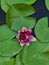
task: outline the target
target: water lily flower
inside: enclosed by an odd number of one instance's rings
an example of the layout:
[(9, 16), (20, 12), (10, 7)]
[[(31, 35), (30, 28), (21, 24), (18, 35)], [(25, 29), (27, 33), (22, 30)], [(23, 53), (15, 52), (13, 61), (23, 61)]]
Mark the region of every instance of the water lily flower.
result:
[(18, 31), (18, 35), (16, 37), (19, 41), (21, 46), (27, 45), (28, 47), (30, 45), (30, 41), (36, 41), (36, 38), (35, 37), (31, 35), (32, 31), (33, 30), (28, 30), (27, 28), (23, 27), (22, 30)]

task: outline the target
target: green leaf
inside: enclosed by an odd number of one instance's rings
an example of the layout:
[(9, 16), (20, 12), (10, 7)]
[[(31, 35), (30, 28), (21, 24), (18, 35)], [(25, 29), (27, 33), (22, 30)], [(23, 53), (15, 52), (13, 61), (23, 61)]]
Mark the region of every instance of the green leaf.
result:
[(18, 33), (13, 32), (9, 29), (7, 25), (0, 25), (0, 42), (3, 41), (14, 38), (17, 34)]
[(29, 5), (35, 3), (37, 1), (35, 0), (6, 0), (9, 5), (18, 4), (18, 3), (29, 4)]
[(10, 57), (14, 56), (14, 55), (19, 53), (20, 52), (22, 48), (17, 40), (18, 39), (11, 39), (13, 40), (9, 40), (2, 42), (0, 42), (0, 55), (2, 56), (6, 56)]
[[(11, 6), (8, 11), (6, 16), (6, 20), (9, 27), (10, 28), (14, 30), (15, 31), (17, 31), (21, 29), (21, 28), (25, 26), (30, 29), (31, 28), (33, 28), (35, 24), (35, 19), (26, 17), (25, 19), (25, 15), (26, 16), (33, 14), (35, 11), (33, 7), (29, 5), (25, 4), (17, 4), (12, 6)], [(23, 19), (23, 17), (24, 17), (24, 18)], [(19, 26), (20, 26), (20, 27), (19, 28)]]
[(23, 65), (23, 63), (21, 63), (19, 56), (20, 55), (17, 55), (15, 61), (15, 65)]
[(22, 50), (20, 54), (19, 53), (20, 62), (24, 64), (22, 65), (49, 65), (49, 55), (41, 54), (46, 51), (47, 48), (48, 50), (49, 46), (49, 43), (45, 44), (47, 43), (41, 43), (41, 42), (37, 40), (36, 42), (32, 42), (29, 47), (25, 46)]
[[(32, 55), (31, 57), (31, 55), (24, 58), (24, 65), (49, 65), (49, 57), (48, 59), (49, 55), (48, 54), (43, 55), (45, 54), (38, 54), (36, 55)], [(48, 55), (48, 57), (46, 56)]]
[(14, 59), (10, 58), (2, 57), (0, 57), (0, 65), (14, 65)]
[(8, 10), (10, 6), (12, 6), (14, 4), (20, 4), (18, 3), (25, 4), (30, 4), (28, 5), (35, 3), (37, 1), (35, 0), (25, 0), (27, 1), (23, 0), (19, 1), (21, 0), (1, 0), (1, 6), (3, 10), (7, 13)]
[[(21, 51), (25, 51), (23, 52), (25, 56), (26, 55), (27, 58), (29, 54), (30, 56), (31, 54), (31, 56), (35, 54), (42, 53), (48, 50), (49, 48), (49, 43), (45, 43), (41, 42), (38, 40), (34, 41), (36, 42), (32, 42), (31, 41), (30, 46), (25, 46), (23, 50)], [(21, 55), (23, 56), (22, 53)]]
[(18, 18), (12, 17), (14, 18), (9, 18), (9, 16), (7, 16), (7, 23), (10, 29), (14, 31), (18, 31), (22, 29), (24, 27), (28, 28), (26, 29), (31, 29), (35, 26), (36, 20), (35, 18), (29, 17), (22, 18)]
[(38, 39), (43, 42), (48, 42), (49, 40), (49, 31), (48, 22), (48, 18), (46, 17), (42, 18), (37, 22), (35, 29), (35, 34)]
[(45, 0), (45, 3), (48, 10), (49, 10), (49, 0)]
[(6, 2), (6, 0), (1, 0), (1, 7), (3, 10), (3, 11), (7, 12), (7, 11), (9, 7), (9, 6)]
[(7, 16), (9, 16), (9, 18), (15, 18), (24, 17), (32, 14), (36, 12), (35, 11), (33, 7), (29, 5), (25, 4), (15, 4), (11, 6), (7, 12)]

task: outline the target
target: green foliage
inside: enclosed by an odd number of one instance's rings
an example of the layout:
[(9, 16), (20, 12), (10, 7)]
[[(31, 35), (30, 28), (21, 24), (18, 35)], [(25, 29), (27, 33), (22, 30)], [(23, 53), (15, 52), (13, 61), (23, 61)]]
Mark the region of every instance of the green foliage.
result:
[[(30, 15), (34, 14), (35, 13), (35, 9), (31, 6), (30, 6), (33, 2), (34, 4), (36, 0), (1, 0), (1, 5), (2, 9), (6, 12), (6, 19), (7, 25), (0, 25), (0, 65), (49, 65), (49, 52), (46, 51), (49, 49), (49, 33), (48, 22), (48, 18), (46, 17), (40, 19), (37, 23), (37, 25), (36, 23), (36, 19), (32, 17), (27, 17)], [(18, 31), (22, 29), (22, 27), (26, 27), (27, 29), (31, 29), (35, 27), (35, 30), (34, 30), (36, 37), (37, 40), (33, 42), (30, 42), (30, 46), (25, 46), (21, 47), (20, 44), (20, 42), (16, 39), (15, 38), (18, 33)], [(49, 11), (49, 2), (48, 4), (49, 1), (47, 0), (45, 0), (46, 4), (46, 5)], [(36, 26), (34, 25), (36, 24)]]
[(48, 10), (49, 10), (49, 0), (45, 0), (45, 3)]
[[(46, 54), (42, 53), (41, 54), (34, 54), (33, 56), (29, 51), (29, 54), (26, 51), (25, 53), (27, 53), (26, 55), (24, 53), (23, 58), (20, 57), (20, 61), (22, 59), (21, 63), (23, 63), (23, 65), (49, 65), (49, 53), (46, 53)], [(32, 51), (33, 52), (33, 51)], [(28, 54), (28, 55), (27, 54)]]
[[(20, 65), (49, 65), (49, 53), (44, 52), (46, 53), (42, 52), (44, 53), (38, 53), (34, 54), (34, 49), (33, 51), (32, 47), (30, 47), (26, 48), (28, 47), (24, 47), (20, 54), (18, 55), (16, 59), (18, 59), (18, 61), (18, 62), (16, 61), (16, 63), (18, 63), (19, 62)], [(30, 46), (31, 46), (31, 45), (30, 44)], [(35, 47), (36, 47), (36, 46), (35, 45)], [(38, 48), (38, 47), (37, 46), (37, 48)], [(16, 64), (16, 65), (17, 65), (17, 64)]]
[(3, 10), (3, 11), (7, 12), (7, 11), (9, 7), (9, 6), (6, 2), (6, 0), (1, 0), (1, 7)]
[(19, 43), (16, 39), (11, 39), (13, 40), (9, 40), (2, 42), (0, 42), (0, 55), (2, 56), (6, 56), (10, 57), (14, 56), (14, 55), (19, 53), (20, 52), (22, 48)]
[(6, 18), (7, 23), (10, 29), (14, 31), (18, 31), (19, 30), (23, 28), (21, 27), (25, 27), (29, 29), (32, 29), (35, 25), (36, 20), (34, 18), (28, 17), (24, 17), (32, 14), (35, 12), (34, 8), (29, 5), (23, 4), (16, 4), (18, 5), (14, 5), (10, 7), (7, 13)]
[(14, 59), (6, 57), (0, 57), (0, 65), (13, 65), (14, 63)]
[(29, 4), (29, 5), (33, 4), (36, 0), (6, 0), (9, 5), (17, 4), (21, 3), (25, 4)]
[(46, 17), (42, 18), (41, 18), (36, 25), (35, 30), (36, 37), (41, 41), (44, 42), (48, 42), (49, 40), (49, 33), (48, 22), (48, 18)]
[(0, 25), (0, 42), (2, 42), (6, 40), (11, 39), (17, 35), (18, 34), (10, 30), (6, 24), (4, 25)]
[(36, 2), (36, 0), (1, 0), (1, 7), (6, 13), (8, 11), (9, 7), (13, 5), (14, 4), (22, 4), (20, 3), (25, 4), (26, 4), (30, 5)]
[[(34, 54), (36, 55), (28, 56), (28, 59), (27, 57), (25, 58), (24, 59), (24, 65), (49, 65), (49, 57), (48, 59), (49, 55), (47, 54), (43, 55), (45, 54)], [(45, 56), (48, 55), (48, 57)]]
[(7, 23), (10, 29), (17, 32), (23, 28), (24, 27), (26, 27), (28, 29), (32, 29), (35, 25), (36, 20), (33, 18), (28, 17), (24, 18), (10, 18), (10, 20), (8, 16)]
[(16, 18), (28, 16), (35, 13), (35, 9), (31, 6), (26, 4), (15, 4), (11, 6), (8, 10), (7, 14), (10, 18), (14, 18), (12, 17)]
[[(21, 51), (21, 47), (18, 41), (17, 41), (17, 39), (12, 39), (13, 38), (18, 34), (10, 30), (7, 25), (0, 25), (0, 54), (1, 56), (9, 56), (11, 57), (14, 56), (16, 54), (18, 54)], [(11, 39), (12, 39), (12, 40)]]

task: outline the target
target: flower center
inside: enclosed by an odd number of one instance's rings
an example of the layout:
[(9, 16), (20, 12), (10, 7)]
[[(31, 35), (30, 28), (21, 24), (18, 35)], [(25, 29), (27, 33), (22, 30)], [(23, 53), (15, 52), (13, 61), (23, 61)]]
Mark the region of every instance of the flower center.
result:
[(25, 40), (26, 38), (25, 34), (22, 34), (21, 36), (21, 40)]

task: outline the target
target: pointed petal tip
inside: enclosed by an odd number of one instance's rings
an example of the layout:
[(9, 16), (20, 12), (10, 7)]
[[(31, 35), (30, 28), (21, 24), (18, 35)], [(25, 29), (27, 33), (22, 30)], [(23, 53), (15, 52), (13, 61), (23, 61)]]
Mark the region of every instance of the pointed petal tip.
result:
[(18, 40), (18, 35), (16, 37)]
[(36, 41), (36, 38), (32, 36), (31, 42), (32, 41)]
[(24, 46), (24, 43), (20, 43), (21, 46)]
[(25, 27), (23, 27), (22, 30), (27, 30), (27, 28)]
[(26, 43), (26, 46), (29, 46), (30, 44), (31, 43)]

